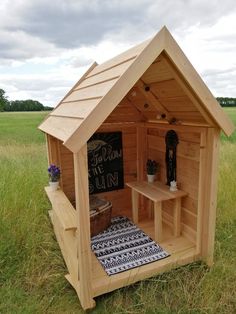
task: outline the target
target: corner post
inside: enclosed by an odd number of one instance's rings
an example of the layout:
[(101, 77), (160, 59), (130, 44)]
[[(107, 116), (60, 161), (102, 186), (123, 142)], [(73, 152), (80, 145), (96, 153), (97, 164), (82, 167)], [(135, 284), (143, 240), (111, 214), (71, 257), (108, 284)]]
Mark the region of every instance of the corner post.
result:
[(219, 155), (220, 133), (220, 129), (208, 128), (206, 136), (206, 146), (205, 179), (205, 191), (204, 204), (202, 214), (202, 236), (201, 251), (201, 255), (208, 265), (208, 266), (212, 266), (213, 262), (214, 247), (215, 233), (216, 217), (217, 195), (217, 189), (218, 167)]
[(75, 183), (76, 206), (77, 222), (77, 245), (78, 255), (79, 285), (80, 289), (77, 292), (82, 306), (84, 310), (92, 308), (95, 306), (95, 302), (92, 297), (92, 271), (91, 248), (90, 230), (89, 199), (88, 169), (87, 158), (87, 145), (85, 144), (78, 153), (74, 153), (74, 161)]

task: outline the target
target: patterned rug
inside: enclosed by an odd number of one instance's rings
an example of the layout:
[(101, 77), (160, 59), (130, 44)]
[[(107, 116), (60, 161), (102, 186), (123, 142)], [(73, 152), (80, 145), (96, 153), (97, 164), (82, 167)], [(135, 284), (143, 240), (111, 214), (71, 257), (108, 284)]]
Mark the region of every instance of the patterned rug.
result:
[(91, 243), (92, 249), (101, 264), (108, 275), (112, 275), (146, 264), (168, 257), (170, 255), (165, 251), (147, 235), (126, 217), (119, 216), (112, 219), (110, 227), (104, 231), (93, 237), (92, 236)]

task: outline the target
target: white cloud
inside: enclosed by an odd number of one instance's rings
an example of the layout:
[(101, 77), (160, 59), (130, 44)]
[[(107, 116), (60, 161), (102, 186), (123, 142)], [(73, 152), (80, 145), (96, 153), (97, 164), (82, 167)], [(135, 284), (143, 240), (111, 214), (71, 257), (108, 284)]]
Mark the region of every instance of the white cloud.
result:
[(90, 0), (89, 2), (80, 0), (55, 0), (50, 2), (45, 0), (1, 0), (0, 8), (0, 88), (4, 88), (11, 99), (34, 98), (47, 105), (54, 105), (79, 78), (88, 65), (95, 60), (99, 63), (127, 49), (131, 46), (154, 35), (165, 23), (168, 27), (192, 63), (211, 89), (215, 96), (236, 96), (235, 82), (236, 18), (236, 8), (234, 0), (225, 0), (223, 4), (218, 0), (178, 0)]

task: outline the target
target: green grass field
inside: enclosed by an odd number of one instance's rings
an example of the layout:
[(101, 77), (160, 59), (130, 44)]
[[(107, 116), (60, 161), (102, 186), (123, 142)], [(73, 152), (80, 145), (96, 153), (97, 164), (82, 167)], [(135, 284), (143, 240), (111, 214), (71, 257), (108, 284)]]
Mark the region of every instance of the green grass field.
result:
[[(0, 113), (0, 120), (0, 290), (0, 313), (57, 313), (83, 313), (76, 294), (64, 277), (66, 270), (64, 263), (48, 218), (48, 210), (50, 206), (43, 189), (48, 180), (46, 171), (47, 165), (45, 144), (43, 134), (36, 128), (46, 113)], [(222, 142), (220, 156), (217, 223), (214, 266), (209, 270), (203, 263), (197, 263), (174, 270), (100, 297), (96, 298), (97, 306), (92, 313), (214, 313), (236, 313), (236, 195), (235, 191), (236, 183), (236, 132), (228, 139), (222, 135)], [(236, 108), (225, 109), (236, 125)]]

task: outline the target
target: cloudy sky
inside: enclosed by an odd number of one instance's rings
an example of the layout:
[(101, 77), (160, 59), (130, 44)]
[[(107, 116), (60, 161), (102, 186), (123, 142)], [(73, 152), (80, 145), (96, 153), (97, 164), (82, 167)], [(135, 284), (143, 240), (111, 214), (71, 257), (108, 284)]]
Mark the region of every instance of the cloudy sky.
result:
[(58, 102), (94, 60), (100, 63), (136, 44), (152, 36), (165, 25), (166, 25), (196, 69), (201, 74), (214, 96), (236, 97), (236, 0), (230, 0), (88, 0), (1, 0), (0, 5), (0, 88), (4, 89), (10, 100), (19, 99), (37, 99), (45, 105), (55, 106)]

